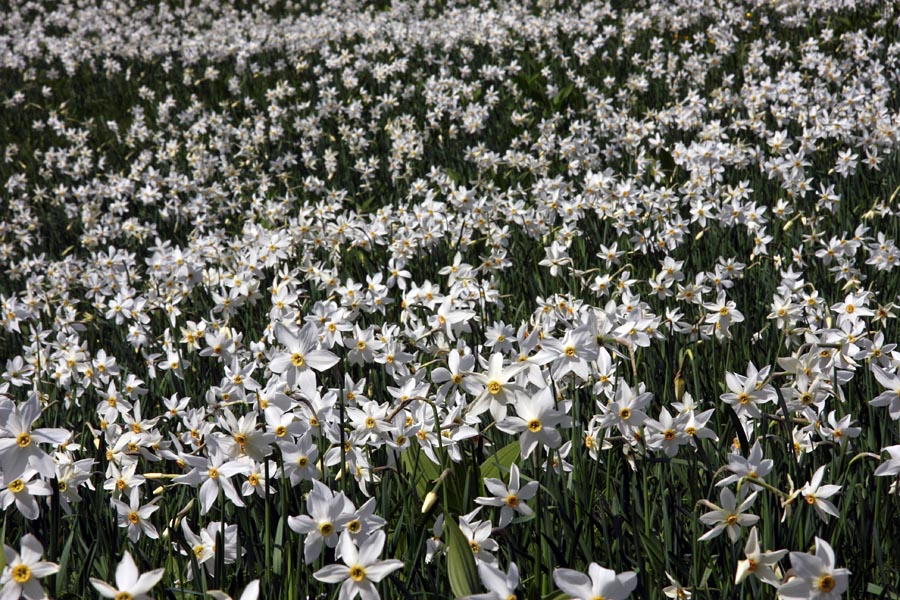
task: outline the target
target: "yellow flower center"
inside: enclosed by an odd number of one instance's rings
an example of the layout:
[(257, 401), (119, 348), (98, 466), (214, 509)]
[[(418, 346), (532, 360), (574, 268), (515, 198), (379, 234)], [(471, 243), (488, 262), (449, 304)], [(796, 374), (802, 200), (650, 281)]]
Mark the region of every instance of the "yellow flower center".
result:
[(252, 473), (248, 476), (247, 480), (250, 485), (256, 487), (259, 483), (259, 476), (256, 474)]
[(805, 498), (807, 504), (812, 505), (816, 503), (816, 496), (813, 494), (808, 494)]
[(366, 428), (371, 429), (375, 428), (376, 426), (376, 420), (372, 417), (370, 416), (365, 419), (365, 424)]
[(519, 504), (520, 500), (516, 495), (511, 494), (506, 497), (505, 502), (508, 507), (513, 508), (517, 508)]
[(334, 531), (334, 525), (330, 521), (326, 521), (319, 524), (318, 530), (323, 537), (327, 537), (331, 535)]
[(673, 430), (669, 429), (669, 430), (664, 431), (663, 436), (666, 441), (670, 441), (674, 439), (676, 436), (676, 432)]
[(305, 358), (302, 353), (297, 352), (292, 354), (291, 359), (293, 366), (299, 368), (304, 366), (305, 362)]
[(502, 384), (495, 380), (493, 380), (488, 382), (487, 388), (489, 393), (493, 395), (496, 395), (500, 393), (502, 389)]
[(27, 583), (31, 578), (31, 571), (28, 565), (21, 564), (16, 566), (12, 570), (12, 577), (15, 582), (21, 584)]
[(575, 356), (576, 352), (576, 348), (572, 346), (569, 346), (565, 347), (564, 352), (565, 356), (570, 358)]
[(366, 349), (367, 345), (365, 341), (363, 340), (359, 340), (356, 345), (357, 350), (359, 351), (363, 351)]
[(473, 540), (472, 539), (469, 543), (471, 550), (476, 554), (480, 552), (480, 545), (477, 541)]
[(140, 520), (138, 513), (134, 512), (130, 512), (128, 516), (128, 521), (132, 524), (138, 524)]
[(632, 414), (631, 410), (628, 408), (623, 408), (619, 411), (619, 416), (624, 420), (629, 420)]
[(306, 467), (308, 464), (308, 457), (306, 456), (299, 456), (297, 460), (297, 465), (302, 468)]
[(739, 403), (739, 404), (744, 405), (748, 404), (750, 401), (750, 396), (746, 393), (743, 393), (739, 394), (737, 399)]
[(355, 534), (360, 533), (362, 526), (360, 519), (354, 519), (347, 524), (347, 529), (350, 533)]
[(205, 546), (203, 545), (198, 545), (193, 547), (193, 551), (196, 557), (200, 558), (205, 550)]
[(208, 474), (210, 478), (214, 479), (218, 478), (219, 474), (219, 472), (217, 468), (213, 467), (209, 469)]
[(457, 373), (452, 376), (452, 382), (457, 385), (460, 385), (463, 379), (461, 374)]
[(282, 437), (286, 436), (287, 430), (286, 426), (282, 425), (278, 425), (275, 429), (275, 433), (277, 437)]
[(831, 592), (836, 586), (836, 582), (833, 576), (829, 574), (825, 574), (820, 576), (818, 580), (816, 585), (819, 590), (825, 593)]
[(364, 568), (359, 565), (351, 567), (349, 574), (352, 580), (358, 582), (363, 581), (366, 577), (366, 573)]
[(738, 520), (738, 516), (734, 514), (730, 514), (726, 519), (726, 521), (727, 525), (732, 526), (736, 524)]
[(542, 422), (538, 419), (531, 419), (527, 425), (530, 432), (536, 433), (542, 430)]
[(246, 444), (247, 440), (246, 436), (242, 433), (238, 433), (234, 435), (234, 439), (237, 444), (242, 447)]
[(17, 435), (16, 442), (17, 446), (21, 448), (25, 448), (29, 446), (32, 442), (32, 438), (29, 433), (23, 432)]

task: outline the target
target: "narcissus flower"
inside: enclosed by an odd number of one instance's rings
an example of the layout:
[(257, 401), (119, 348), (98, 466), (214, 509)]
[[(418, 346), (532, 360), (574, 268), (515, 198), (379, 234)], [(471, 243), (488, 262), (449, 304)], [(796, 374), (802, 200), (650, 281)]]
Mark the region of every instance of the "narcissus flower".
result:
[(539, 443), (548, 448), (558, 448), (562, 441), (561, 435), (555, 427), (571, 427), (571, 419), (556, 408), (551, 388), (545, 388), (534, 395), (528, 395), (520, 394), (515, 404), (517, 416), (504, 418), (497, 423), (497, 429), (512, 434), (520, 434), (521, 456), (527, 459)]
[(380, 596), (374, 584), (379, 582), (392, 572), (403, 567), (403, 562), (395, 559), (387, 560), (379, 560), (386, 538), (384, 532), (378, 531), (373, 534), (357, 548), (349, 532), (342, 533), (339, 541), (341, 558), (345, 565), (335, 564), (324, 567), (313, 574), (315, 579), (328, 583), (342, 582), (339, 599), (344, 600), (351, 600), (358, 595), (364, 600), (378, 600)]
[(832, 547), (822, 539), (815, 537), (815, 554), (809, 554), (801, 552), (790, 552), (791, 563), (795, 576), (779, 588), (778, 593), (782, 600), (839, 600), (848, 587), (850, 572), (844, 568), (834, 568), (835, 558)]
[(526, 516), (531, 515), (532, 511), (525, 502), (533, 497), (536, 493), (539, 485), (537, 481), (532, 481), (520, 487), (520, 476), (518, 467), (514, 463), (510, 468), (509, 486), (505, 485), (501, 480), (493, 478), (485, 478), (484, 482), (486, 487), (494, 497), (479, 497), (474, 500), (478, 504), (501, 507), (500, 521), (498, 525), (502, 528), (509, 524), (516, 513)]
[(161, 568), (140, 574), (130, 553), (126, 551), (116, 570), (116, 587), (97, 579), (91, 577), (91, 583), (101, 596), (107, 598), (113, 598), (117, 600), (150, 600), (149, 591), (160, 582), (165, 570)]
[(744, 548), (745, 559), (738, 562), (735, 584), (739, 584), (748, 577), (752, 575), (770, 585), (778, 587), (781, 582), (772, 567), (787, 554), (787, 550), (782, 550), (771, 552), (761, 552), (759, 547), (757, 530), (754, 526), (751, 530)]
[(2, 587), (0, 591), (0, 598), (7, 599), (25, 598), (29, 600), (46, 599), (47, 595), (38, 579), (57, 573), (59, 569), (59, 565), (41, 560), (43, 548), (40, 542), (31, 534), (26, 534), (21, 540), (21, 550), (18, 554), (12, 547), (4, 545), (4, 549), (6, 566), (0, 576), (0, 583)]
[(612, 570), (604, 568), (595, 563), (591, 563), (587, 575), (578, 571), (569, 569), (556, 569), (553, 574), (554, 581), (559, 589), (578, 600), (592, 600), (598, 598), (602, 598), (606, 600), (625, 600), (637, 586), (637, 575), (632, 571), (617, 574)]
[(738, 499), (729, 488), (723, 488), (720, 493), (721, 508), (706, 500), (701, 500), (700, 503), (713, 510), (701, 516), (700, 520), (705, 524), (714, 526), (711, 530), (699, 538), (700, 541), (706, 541), (714, 538), (726, 530), (733, 544), (738, 541), (742, 527), (753, 525), (759, 520), (758, 516), (745, 513), (757, 498), (757, 492), (751, 493), (738, 504)]

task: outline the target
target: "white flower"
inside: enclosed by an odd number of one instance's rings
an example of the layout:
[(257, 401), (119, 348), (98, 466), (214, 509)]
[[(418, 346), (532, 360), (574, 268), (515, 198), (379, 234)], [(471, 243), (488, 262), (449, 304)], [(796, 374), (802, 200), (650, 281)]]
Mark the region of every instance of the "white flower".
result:
[(589, 576), (575, 570), (567, 569), (556, 569), (553, 574), (554, 581), (559, 589), (572, 596), (573, 600), (592, 600), (596, 598), (602, 598), (606, 600), (625, 600), (637, 586), (637, 578), (635, 573), (630, 571), (625, 573), (617, 574), (612, 570), (604, 568), (595, 563), (591, 563), (588, 572)]
[(317, 371), (323, 371), (335, 365), (339, 360), (337, 356), (327, 350), (320, 349), (316, 326), (309, 322), (296, 335), (284, 325), (278, 324), (275, 328), (276, 337), (286, 347), (288, 351), (276, 354), (269, 363), (269, 369), (274, 373), (283, 375), (289, 386), (293, 388), (305, 378), (315, 381), (315, 376), (310, 369)]
[(750, 493), (738, 506), (737, 499), (729, 488), (723, 488), (720, 493), (721, 508), (706, 500), (701, 500), (700, 503), (713, 510), (700, 517), (701, 522), (714, 527), (698, 539), (702, 541), (706, 541), (717, 537), (723, 530), (727, 531), (729, 537), (734, 544), (740, 538), (741, 528), (747, 526), (755, 524), (759, 519), (757, 515), (744, 514), (754, 502), (757, 496), (757, 492)]
[(818, 515), (823, 521), (828, 522), (828, 515), (839, 517), (840, 515), (835, 506), (826, 499), (840, 491), (841, 486), (835, 485), (822, 485), (825, 469), (824, 465), (817, 469), (813, 476), (812, 480), (803, 486), (800, 490), (800, 494), (805, 500), (807, 504), (812, 505)]
[(157, 585), (163, 576), (165, 569), (159, 568), (146, 573), (140, 574), (130, 553), (126, 551), (116, 570), (116, 587), (95, 578), (91, 578), (91, 583), (101, 596), (108, 598), (135, 600), (151, 600), (147, 592)]
[(879, 384), (888, 389), (870, 401), (870, 405), (878, 407), (884, 406), (888, 406), (890, 416), (892, 420), (896, 420), (900, 419), (900, 378), (897, 374), (888, 372), (877, 365), (872, 365), (872, 372)]
[(328, 487), (317, 480), (313, 480), (313, 488), (307, 496), (307, 510), (309, 515), (292, 516), (288, 518), (288, 525), (293, 531), (306, 535), (304, 546), (304, 557), (307, 564), (312, 563), (321, 553), (324, 541), (329, 547), (335, 547), (338, 542), (337, 535), (352, 518), (352, 506), (343, 493), (334, 494)]
[[(260, 582), (258, 579), (250, 582), (244, 589), (238, 600), (257, 600), (259, 596), (259, 590)], [(212, 590), (207, 593), (217, 600), (232, 600), (231, 596), (219, 590)]]
[(877, 476), (897, 476), (900, 472), (900, 445), (885, 447), (882, 451), (889, 452), (890, 458), (879, 466), (874, 473)]
[(506, 574), (496, 566), (486, 563), (479, 563), (477, 568), (483, 585), (489, 590), (485, 593), (468, 596), (463, 600), (508, 600), (511, 598), (516, 598), (515, 590), (519, 585), (519, 575), (516, 563), (511, 563)]
[(386, 536), (383, 531), (373, 533), (358, 549), (348, 531), (342, 534), (339, 541), (341, 558), (345, 564), (341, 565), (337, 564), (329, 565), (313, 573), (315, 579), (328, 583), (342, 582), (339, 600), (351, 600), (358, 595), (364, 600), (378, 600), (380, 596), (374, 584), (379, 582), (392, 572), (403, 567), (403, 562), (395, 559), (382, 561), (378, 558), (383, 548)]
[(832, 547), (822, 539), (815, 537), (815, 555), (799, 552), (790, 552), (791, 563), (795, 576), (779, 588), (778, 593), (781, 600), (839, 600), (848, 587), (850, 572), (844, 568), (834, 569), (835, 559)]
[(562, 412), (555, 409), (555, 404), (551, 388), (544, 388), (534, 395), (520, 394), (515, 404), (517, 416), (504, 418), (497, 423), (497, 429), (512, 434), (521, 433), (520, 438), (521, 453), (523, 458), (528, 458), (539, 443), (548, 448), (558, 448), (561, 444), (562, 439), (560, 434), (554, 427), (571, 427), (571, 419)]
[(759, 547), (757, 530), (754, 526), (750, 532), (744, 550), (746, 558), (738, 563), (735, 583), (739, 584), (749, 576), (753, 575), (768, 584), (777, 587), (781, 584), (780, 580), (771, 567), (787, 554), (787, 550), (782, 550), (771, 552), (761, 552)]
[(514, 464), (510, 466), (509, 486), (505, 485), (502, 481), (494, 478), (484, 478), (484, 485), (492, 493), (494, 497), (479, 497), (474, 500), (477, 504), (502, 507), (498, 526), (502, 528), (509, 524), (515, 513), (527, 516), (532, 514), (532, 511), (525, 502), (533, 497), (536, 493), (539, 485), (537, 481), (531, 481), (524, 486), (520, 487), (520, 476), (518, 466)]
[(16, 553), (14, 549), (5, 545), (4, 549), (6, 566), (0, 576), (1, 587), (0, 596), (3, 600), (25, 597), (29, 600), (43, 599), (48, 598), (38, 579), (58, 572), (59, 565), (41, 560), (43, 548), (40, 542), (31, 534), (26, 534), (21, 541), (21, 553)]
[(148, 519), (159, 507), (154, 504), (155, 500), (143, 506), (140, 505), (141, 497), (140, 488), (131, 488), (128, 505), (121, 501), (113, 498), (112, 503), (117, 510), (119, 527), (127, 527), (129, 539), (133, 542), (137, 542), (142, 534), (152, 539), (159, 538), (156, 527)]

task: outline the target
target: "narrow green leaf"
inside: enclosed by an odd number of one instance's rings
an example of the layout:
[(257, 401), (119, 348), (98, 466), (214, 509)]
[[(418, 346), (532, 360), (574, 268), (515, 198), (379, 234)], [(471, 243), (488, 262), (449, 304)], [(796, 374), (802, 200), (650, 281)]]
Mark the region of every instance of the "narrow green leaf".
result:
[(900, 596), (896, 594), (889, 592), (885, 592), (884, 588), (874, 583), (869, 583), (866, 589), (867, 593), (891, 600), (900, 600)]
[(440, 467), (434, 463), (415, 445), (401, 455), (401, 465), (406, 476), (415, 476), (414, 484), (420, 498), (423, 498), (432, 486), (432, 482), (440, 476)]
[(457, 597), (469, 596), (477, 592), (480, 580), (477, 571), (472, 550), (467, 540), (457, 524), (456, 517), (449, 514), (445, 520), (444, 529), (446, 533), (448, 542), (448, 572), (452, 593)]
[(283, 559), (284, 527), (285, 519), (279, 519), (276, 531), (275, 538), (272, 561), (272, 570), (274, 574), (281, 576)]
[(67, 572), (72, 543), (75, 537), (76, 528), (72, 527), (66, 542), (61, 553), (59, 563), (59, 570), (56, 576), (56, 583), (55, 587), (57, 596), (60, 597), (68, 586), (68, 576)]
[(481, 478), (486, 478), (505, 479), (505, 474), (508, 473), (510, 466), (518, 459), (520, 452), (520, 445), (518, 441), (513, 441), (502, 448), (482, 463), (480, 467)]

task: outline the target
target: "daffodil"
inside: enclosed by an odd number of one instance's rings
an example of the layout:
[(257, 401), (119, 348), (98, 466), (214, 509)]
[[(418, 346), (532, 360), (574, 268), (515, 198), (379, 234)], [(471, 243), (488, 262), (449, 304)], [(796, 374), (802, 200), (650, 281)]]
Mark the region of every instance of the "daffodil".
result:
[(791, 552), (790, 559), (794, 577), (790, 579), (777, 590), (780, 600), (839, 600), (848, 588), (850, 571), (845, 568), (835, 568), (835, 556), (832, 548), (825, 540), (815, 537), (815, 553)]
[(535, 394), (521, 394), (515, 404), (516, 416), (512, 417), (506, 417), (497, 423), (497, 428), (507, 433), (519, 435), (522, 458), (527, 458), (540, 443), (547, 448), (558, 448), (562, 442), (562, 437), (555, 427), (571, 427), (571, 419), (563, 412), (557, 410), (551, 388), (544, 388)]
[(590, 563), (587, 575), (579, 571), (560, 568), (553, 571), (553, 579), (559, 589), (568, 594), (575, 600), (595, 600), (599, 598), (606, 600), (625, 600), (637, 586), (637, 575), (631, 571), (619, 574), (612, 570), (602, 567), (596, 563)]
[(754, 526), (750, 532), (744, 550), (745, 558), (739, 561), (735, 578), (735, 584), (739, 584), (751, 575), (777, 588), (781, 584), (781, 580), (772, 568), (782, 558), (787, 554), (787, 550), (782, 550), (771, 552), (762, 552), (759, 547), (757, 530)]
[(19, 553), (9, 546), (4, 545), (5, 561), (5, 566), (0, 577), (0, 597), (4, 600), (22, 598), (29, 600), (41, 600), (46, 599), (47, 595), (38, 579), (57, 573), (59, 569), (59, 565), (41, 560), (43, 551), (43, 547), (36, 537), (31, 534), (27, 534), (22, 537)]
[(501, 480), (494, 478), (485, 478), (484, 482), (485, 486), (493, 495), (492, 497), (479, 497), (474, 500), (477, 504), (500, 507), (501, 511), (498, 527), (502, 528), (507, 526), (511, 521), (514, 514), (520, 514), (524, 516), (532, 515), (532, 511), (526, 502), (535, 496), (539, 485), (537, 481), (532, 481), (520, 487), (520, 474), (517, 465), (512, 464), (510, 468), (509, 485), (504, 484)]
[(386, 538), (384, 532), (379, 531), (372, 534), (358, 548), (349, 532), (344, 532), (339, 539), (340, 554), (343, 565), (333, 564), (320, 569), (313, 574), (314, 579), (327, 583), (341, 583), (339, 600), (351, 600), (359, 595), (363, 600), (377, 600), (381, 597), (374, 585), (391, 573), (403, 567), (404, 563), (397, 559), (379, 560)]
[(141, 574), (138, 569), (130, 553), (126, 551), (117, 567), (115, 575), (116, 585), (114, 586), (95, 578), (89, 580), (100, 595), (105, 598), (113, 598), (117, 600), (150, 600), (149, 591), (158, 584), (164, 574), (164, 569), (160, 568)]
[(698, 539), (705, 542), (716, 537), (725, 530), (733, 544), (739, 539), (741, 528), (754, 524), (760, 519), (757, 515), (745, 514), (757, 497), (757, 491), (744, 496), (744, 492), (740, 493), (742, 499), (738, 505), (738, 499), (729, 488), (723, 488), (720, 493), (721, 508), (706, 500), (701, 500), (700, 503), (713, 510), (700, 517), (701, 522), (714, 527)]

